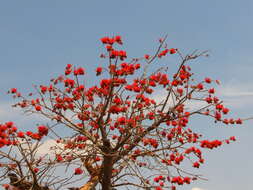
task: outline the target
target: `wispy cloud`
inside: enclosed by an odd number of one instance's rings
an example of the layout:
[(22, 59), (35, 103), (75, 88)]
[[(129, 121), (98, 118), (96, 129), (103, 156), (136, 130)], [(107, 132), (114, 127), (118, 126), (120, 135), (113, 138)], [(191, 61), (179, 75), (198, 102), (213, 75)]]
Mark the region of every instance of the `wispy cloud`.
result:
[(253, 105), (253, 85), (248, 83), (249, 84), (245, 84), (233, 83), (231, 82), (225, 85), (221, 85), (217, 90), (217, 93), (219, 97), (220, 97), (224, 100), (225, 104), (232, 107), (241, 108), (246, 106)]
[(199, 187), (194, 187), (190, 190), (205, 190), (207, 189), (197, 188)]
[[(43, 124), (49, 124), (54, 123), (50, 119), (39, 113), (25, 113), (24, 110), (18, 107), (13, 107), (11, 106), (15, 103), (8, 101), (4, 101), (0, 102), (0, 123), (4, 123), (8, 121), (11, 121), (15, 123), (15, 126), (16, 124), (18, 128), (27, 130), (30, 129), (34, 129), (34, 125)], [(65, 112), (65, 116), (73, 121), (77, 121), (77, 117), (74, 117), (76, 114), (72, 112), (68, 111), (70, 112)], [(49, 115), (51, 114), (50, 112)]]
[(16, 110), (15, 110), (10, 106), (12, 105), (11, 102), (1, 102), (0, 105), (0, 122), (4, 122), (10, 119), (10, 118), (14, 118), (15, 116), (15, 118), (19, 115)]
[[(51, 158), (55, 156), (55, 154), (63, 154), (61, 153), (67, 154), (71, 152), (73, 152), (76, 154), (84, 156), (85, 155), (90, 154), (88, 153), (94, 149), (94, 145), (91, 141), (87, 140), (85, 144), (86, 144), (86, 147), (83, 149), (78, 150), (66, 149), (65, 148), (64, 149), (66, 141), (65, 143), (57, 143), (56, 140), (50, 139), (49, 139), (45, 141), (39, 144), (39, 145), (36, 152), (36, 156), (46, 156)], [(72, 139), (67, 139), (70, 140)]]
[(237, 84), (233, 84), (227, 83), (229, 84), (223, 85), (222, 86), (218, 88), (218, 93), (223, 96), (228, 97), (234, 97), (245, 96), (243, 97), (248, 96), (253, 96), (253, 85), (251, 84), (247, 84), (241, 85)]
[(58, 147), (59, 149), (63, 149), (64, 147), (64, 145), (62, 144), (57, 143), (55, 140), (51, 139), (45, 141), (38, 147), (37, 151), (37, 155), (40, 156), (48, 155), (50, 158), (53, 154), (54, 155), (55, 152), (54, 147)]
[(24, 110), (22, 110), (19, 108), (12, 107), (12, 105), (15, 103), (6, 101), (7, 102), (0, 102), (0, 123), (3, 123), (7, 121), (13, 121), (15, 124), (20, 125), (24, 125), (31, 121), (31, 117), (34, 119), (32, 120), (38, 122), (36, 123), (48, 121), (46, 119), (42, 117), (37, 114), (33, 114), (32, 116), (29, 115), (24, 113)]
[[(242, 108), (251, 105), (253, 105), (253, 85), (250, 83), (241, 83), (236, 80), (232, 80), (226, 84), (222, 84), (216, 88), (216, 94), (224, 103), (227, 106), (235, 108)], [(192, 101), (192, 100), (186, 102), (186, 108), (191, 111), (196, 110), (206, 105), (207, 104), (203, 101)], [(161, 90), (154, 94), (152, 97), (154, 99), (158, 102), (160, 102), (166, 98), (164, 96), (165, 92)], [(173, 102), (170, 98), (166, 107), (173, 106)]]
[[(187, 100), (185, 103), (185, 108), (186, 110), (191, 112), (192, 111), (196, 111), (208, 105), (205, 101), (193, 100)], [(158, 103), (164, 102), (165, 101), (167, 92), (165, 90), (161, 90), (157, 92), (150, 97), (155, 100)], [(167, 105), (164, 107), (167, 109), (170, 107), (174, 107), (175, 105), (175, 104), (172, 98), (170, 97), (168, 100)], [(176, 103), (177, 105), (177, 102)]]

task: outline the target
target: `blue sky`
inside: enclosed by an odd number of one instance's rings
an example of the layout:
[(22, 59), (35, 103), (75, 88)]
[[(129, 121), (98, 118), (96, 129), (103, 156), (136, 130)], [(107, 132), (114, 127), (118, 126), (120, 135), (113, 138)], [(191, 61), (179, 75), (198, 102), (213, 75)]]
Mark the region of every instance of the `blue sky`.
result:
[[(244, 117), (253, 116), (253, 88), (252, 84), (253, 60), (252, 52), (253, 48), (253, 27), (252, 23), (253, 15), (253, 0), (215, 0), (209, 1), (205, 0), (177, 1), (166, 0), (148, 1), (141, 0), (137, 1), (118, 1), (114, 0), (100, 1), (96, 0), (90, 1), (80, 0), (70, 1), (64, 0), (22, 1), (0, 1), (0, 121), (17, 119), (20, 124), (27, 124), (29, 119), (23, 119), (18, 113), (13, 111), (9, 106), (12, 102), (6, 91), (11, 87), (16, 87), (26, 92), (35, 84), (47, 83), (50, 78), (61, 73), (67, 63), (80, 65), (92, 70), (98, 65), (104, 64), (98, 57), (102, 50), (99, 38), (108, 35), (119, 34), (123, 36), (125, 47), (130, 57), (140, 56), (154, 50), (158, 38), (168, 34), (168, 46), (176, 47), (187, 53), (197, 49), (210, 51), (210, 58), (202, 59), (194, 67), (195, 72), (202, 76), (208, 76), (222, 80), (222, 85), (219, 92), (227, 104), (234, 109), (235, 114)], [(202, 128), (208, 136), (213, 137), (218, 136), (222, 138), (233, 135), (237, 136), (239, 140), (235, 143), (209, 153), (207, 163), (200, 171), (210, 180), (206, 182), (197, 182), (190, 186), (183, 187), (182, 190), (191, 190), (194, 186), (207, 190), (235, 190), (240, 189), (251, 190), (253, 185), (251, 177), (253, 168), (252, 159), (252, 121), (248, 121), (241, 127), (234, 128), (222, 127), (199, 119), (193, 122), (195, 128)]]

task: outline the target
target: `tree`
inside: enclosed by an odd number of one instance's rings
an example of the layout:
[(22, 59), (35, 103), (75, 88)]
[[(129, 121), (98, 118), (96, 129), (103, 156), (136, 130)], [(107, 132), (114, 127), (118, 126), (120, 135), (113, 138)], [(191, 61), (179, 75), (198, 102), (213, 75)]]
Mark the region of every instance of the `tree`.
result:
[[(86, 69), (68, 64), (65, 69), (65, 73), (51, 80), (49, 85), (35, 86), (36, 92), (25, 96), (15, 88), (10, 89), (9, 93), (18, 100), (14, 107), (20, 107), (25, 113), (38, 114), (50, 120), (50, 124), (37, 126), (36, 131), (24, 131), (16, 127), (13, 122), (7, 122), (0, 125), (0, 134), (1, 178), (6, 189), (60, 189), (70, 187), (75, 183), (82, 184), (79, 188), (74, 187), (69, 189), (91, 190), (96, 189), (108, 190), (117, 189), (170, 189), (175, 190), (178, 185), (189, 184), (194, 180), (201, 179), (201, 175), (186, 171), (182, 164), (198, 168), (205, 162), (202, 149), (213, 149), (237, 139), (233, 136), (223, 140), (208, 140), (203, 138), (202, 134), (196, 133), (188, 124), (193, 115), (207, 116), (218, 122), (228, 125), (235, 124), (242, 124), (242, 119), (225, 118), (229, 110), (215, 94), (214, 86), (220, 82), (207, 77), (200, 81), (195, 81), (190, 67), (191, 61), (203, 56), (207, 56), (207, 52), (195, 52), (184, 56), (178, 49), (168, 48), (164, 38), (159, 40), (159, 45), (156, 52), (152, 55), (146, 55), (126, 61), (128, 53), (118, 48), (123, 44), (120, 36), (111, 37), (103, 37), (101, 41), (107, 52), (99, 56), (104, 60), (108, 59), (108, 64), (97, 68), (95, 73), (99, 83), (89, 87), (85, 84), (89, 79), (84, 80)], [(175, 74), (169, 75), (170, 68), (153, 65), (164, 58), (178, 55), (180, 64), (171, 66), (177, 68)], [(49, 138), (57, 143), (52, 144), (52, 152), (44, 155), (39, 154), (39, 149)], [(199, 108), (189, 110), (189, 104), (199, 104)], [(64, 168), (68, 171), (64, 174), (56, 171)], [(10, 181), (8, 185), (6, 181), (8, 177)]]

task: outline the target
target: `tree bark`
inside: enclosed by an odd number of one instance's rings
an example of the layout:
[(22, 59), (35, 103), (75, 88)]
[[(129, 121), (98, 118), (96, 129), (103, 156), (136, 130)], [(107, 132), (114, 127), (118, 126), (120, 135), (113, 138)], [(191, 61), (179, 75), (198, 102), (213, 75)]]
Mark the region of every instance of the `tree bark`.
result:
[(103, 163), (102, 176), (102, 190), (111, 190), (111, 182), (112, 174), (113, 164), (113, 160), (111, 156), (105, 156), (104, 159)]
[(112, 150), (111, 145), (109, 140), (105, 140), (104, 142), (103, 151), (105, 153), (102, 165), (100, 176), (101, 176), (101, 180), (102, 190), (111, 190), (111, 180), (112, 176), (113, 162)]

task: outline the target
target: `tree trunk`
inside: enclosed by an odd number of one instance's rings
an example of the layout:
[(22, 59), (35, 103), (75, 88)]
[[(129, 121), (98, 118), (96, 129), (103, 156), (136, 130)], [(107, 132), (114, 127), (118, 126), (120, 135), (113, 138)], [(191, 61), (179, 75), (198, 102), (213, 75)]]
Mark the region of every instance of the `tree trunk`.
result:
[(112, 176), (113, 162), (112, 156), (105, 156), (104, 158), (102, 172), (102, 190), (111, 190), (111, 180)]

